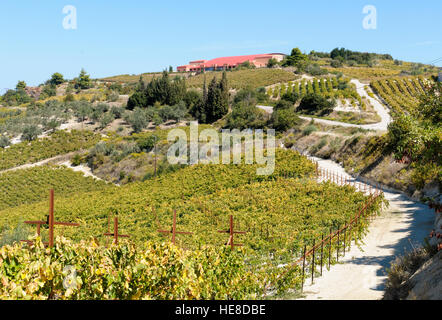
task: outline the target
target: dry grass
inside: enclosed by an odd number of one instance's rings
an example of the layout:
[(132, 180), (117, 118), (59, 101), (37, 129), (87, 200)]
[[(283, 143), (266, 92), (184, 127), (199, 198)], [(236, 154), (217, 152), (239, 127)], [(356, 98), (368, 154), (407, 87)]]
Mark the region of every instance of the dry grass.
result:
[(384, 296), (384, 300), (399, 300), (406, 299), (411, 289), (411, 285), (408, 281), (415, 272), (437, 252), (427, 243), (425, 247), (416, 248), (409, 252), (403, 256), (397, 257), (388, 270), (388, 277), (386, 283), (386, 290)]

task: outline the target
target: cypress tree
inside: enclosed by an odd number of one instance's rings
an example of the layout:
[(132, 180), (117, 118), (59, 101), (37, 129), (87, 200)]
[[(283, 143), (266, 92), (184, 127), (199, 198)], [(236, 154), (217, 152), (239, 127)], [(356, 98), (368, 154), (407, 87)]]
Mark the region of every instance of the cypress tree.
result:
[(226, 71), (224, 71), (219, 85), (221, 92), (221, 93), (222, 98), (219, 112), (220, 117), (218, 118), (221, 118), (228, 113), (229, 107), (229, 90)]
[(203, 103), (205, 104), (207, 100), (207, 90), (206, 79), (206, 75), (204, 75), (203, 91)]

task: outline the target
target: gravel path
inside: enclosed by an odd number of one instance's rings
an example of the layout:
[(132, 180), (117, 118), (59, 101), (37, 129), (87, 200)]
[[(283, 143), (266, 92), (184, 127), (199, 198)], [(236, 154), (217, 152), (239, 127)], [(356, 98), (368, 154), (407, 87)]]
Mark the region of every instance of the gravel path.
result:
[(76, 172), (81, 172), (86, 177), (93, 177), (94, 179), (104, 181), (104, 180), (93, 174), (91, 169), (88, 166), (84, 165), (73, 166), (71, 162), (71, 161), (68, 160), (61, 163), (59, 163), (59, 165), (64, 166)]
[[(312, 300), (318, 299), (333, 300), (372, 300), (381, 299), (384, 292), (386, 276), (386, 269), (395, 257), (422, 243), (424, 237), (428, 236), (433, 227), (434, 221), (434, 211), (429, 209), (426, 205), (412, 200), (402, 193), (384, 189), (385, 196), (390, 202), (390, 207), (379, 217), (374, 220), (369, 228), (369, 232), (364, 239), (360, 249), (353, 245), (350, 251), (340, 260), (340, 264), (333, 265), (330, 271), (325, 270), (322, 277), (315, 279), (314, 284), (310, 284), (312, 280), (307, 280), (307, 284), (304, 288), (305, 299)], [(355, 181), (342, 167), (332, 161), (312, 158), (318, 162), (320, 168), (331, 170)]]
[(61, 162), (65, 161), (73, 156), (76, 152), (73, 152), (61, 155), (60, 155), (50, 158), (45, 159), (34, 163), (26, 164), (15, 167), (1, 171), (0, 170), (0, 174), (12, 171), (22, 170), (45, 165), (50, 163), (53, 164), (57, 164)]

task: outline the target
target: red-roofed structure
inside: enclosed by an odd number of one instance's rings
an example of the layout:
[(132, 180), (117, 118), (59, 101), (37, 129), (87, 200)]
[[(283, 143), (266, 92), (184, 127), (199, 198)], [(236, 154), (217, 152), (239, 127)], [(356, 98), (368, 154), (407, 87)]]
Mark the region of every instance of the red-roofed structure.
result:
[(210, 60), (201, 60), (191, 61), (188, 65), (178, 66), (177, 69), (178, 72), (194, 72), (211, 71), (226, 70), (234, 68), (248, 61), (252, 65), (253, 65), (257, 68), (266, 67), (269, 60), (273, 58), (278, 61), (282, 61), (286, 54), (276, 53), (270, 53), (268, 54), (261, 54), (238, 56), (225, 57), (217, 58)]

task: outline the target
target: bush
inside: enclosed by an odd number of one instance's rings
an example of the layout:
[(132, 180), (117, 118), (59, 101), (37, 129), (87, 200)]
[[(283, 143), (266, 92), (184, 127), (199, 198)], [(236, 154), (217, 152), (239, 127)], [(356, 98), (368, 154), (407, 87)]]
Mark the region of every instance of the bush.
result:
[(44, 127), (45, 129), (46, 130), (54, 132), (56, 128), (60, 126), (60, 122), (55, 119), (50, 119), (45, 125)]
[(187, 91), (183, 99), (185, 103), (189, 110), (193, 109), (196, 106), (202, 102), (202, 97), (200, 93), (198, 91), (194, 90), (191, 90)]
[(407, 285), (407, 281), (430, 257), (429, 253), (425, 247), (415, 249), (403, 256), (396, 258), (387, 271), (388, 275), (386, 283), (386, 288), (383, 300), (396, 300), (405, 299), (408, 295), (409, 289)]
[(302, 132), (304, 136), (307, 136), (311, 134), (316, 131), (318, 131), (318, 128), (313, 124), (309, 124), (307, 127), (306, 126)]
[(147, 107), (147, 99), (144, 93), (142, 92), (135, 92), (134, 94), (130, 96), (127, 105), (127, 109), (129, 110), (133, 110), (137, 107)]
[(317, 94), (311, 93), (303, 97), (297, 111), (308, 114), (313, 115), (317, 115), (321, 116), (326, 115), (332, 112), (336, 104), (336, 100), (328, 100), (324, 97)]
[(294, 92), (287, 92), (289, 93), (285, 93), (281, 98), (281, 100), (283, 100), (291, 102), (291, 106), (292, 106), (299, 101), (300, 97), (300, 95)]
[(141, 151), (148, 152), (149, 152), (154, 148), (155, 144), (158, 140), (158, 137), (154, 135), (150, 135), (148, 136), (143, 136), (139, 138), (138, 138), (136, 142)]
[(22, 140), (27, 141), (32, 141), (36, 139), (37, 139), (38, 135), (40, 135), (42, 132), (40, 128), (38, 126), (34, 125), (29, 125), (24, 128), (22, 135)]
[(266, 113), (262, 110), (257, 108), (254, 104), (248, 104), (245, 102), (241, 102), (234, 105), (231, 113), (226, 117), (226, 128), (235, 129), (239, 129), (239, 130), (251, 128), (261, 128), (265, 125), (267, 121), (267, 117)]
[(131, 126), (135, 133), (136, 132), (140, 132), (148, 126), (150, 121), (152, 120), (152, 118), (147, 111), (141, 108), (135, 108), (134, 111), (126, 113), (124, 116), (124, 120)]
[(312, 147), (311, 147), (310, 151), (313, 155), (314, 154), (323, 148), (327, 143), (327, 137), (325, 136), (323, 137), (322, 137), (318, 143)]
[(114, 106), (110, 109), (110, 113), (112, 113), (115, 118), (116, 119), (118, 119), (122, 118), (122, 117), (124, 113), (124, 108), (122, 107)]
[(63, 75), (59, 73), (54, 73), (51, 77), (51, 78), (52, 79), (48, 80), (48, 84), (53, 85), (51, 86), (56, 86), (61, 84), (65, 82)]
[(257, 93), (255, 90), (249, 89), (240, 89), (236, 94), (233, 101), (235, 105), (236, 104), (242, 102), (244, 102), (248, 104), (255, 104), (256, 102), (256, 97)]
[(56, 86), (54, 85), (45, 85), (43, 88), (41, 93), (39, 97), (40, 100), (46, 99), (50, 97), (56, 96)]
[(5, 148), (11, 144), (11, 143), (8, 137), (3, 135), (0, 135), (0, 148)]
[(65, 96), (64, 101), (65, 102), (71, 102), (75, 101), (75, 96), (71, 93), (69, 93)]
[(119, 97), (119, 96), (118, 92), (112, 91), (108, 94), (107, 100), (111, 102), (115, 102), (118, 101)]
[(335, 68), (339, 68), (343, 66), (343, 65), (342, 61), (334, 59), (335, 60), (332, 60), (330, 64), (331, 66), (331, 67)]
[(293, 109), (294, 108), (284, 108), (280, 109), (274, 110), (270, 121), (274, 129), (278, 131), (285, 131), (291, 128), (292, 128), (301, 122), (301, 120), (295, 113)]
[(389, 124), (388, 129), (389, 144), (395, 153), (395, 158), (399, 160), (404, 156), (410, 157), (410, 159), (415, 160), (419, 158), (423, 149), (425, 148), (425, 136), (421, 127), (416, 119), (408, 115), (400, 115), (391, 123)]
[(83, 158), (78, 154), (75, 154), (77, 155), (74, 155), (71, 161), (73, 167), (74, 166), (78, 166), (83, 162)]
[(293, 105), (292, 101), (283, 99), (282, 99), (275, 105), (274, 110), (287, 109), (293, 109)]
[(110, 112), (107, 112), (101, 115), (99, 122), (100, 120), (100, 126), (103, 130), (106, 127), (115, 120), (115, 119), (114, 115)]
[(166, 106), (162, 107), (159, 111), (159, 114), (162, 119), (163, 122), (170, 120), (180, 121), (180, 120), (184, 119), (187, 114), (187, 109), (186, 105), (184, 101), (180, 101), (177, 105), (171, 106)]
[(323, 69), (317, 64), (316, 63), (314, 64), (309, 64), (306, 68), (306, 72), (311, 75), (314, 76), (320, 76), (326, 74), (328, 74), (328, 71)]

